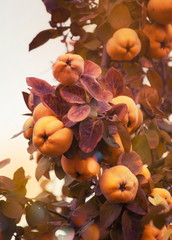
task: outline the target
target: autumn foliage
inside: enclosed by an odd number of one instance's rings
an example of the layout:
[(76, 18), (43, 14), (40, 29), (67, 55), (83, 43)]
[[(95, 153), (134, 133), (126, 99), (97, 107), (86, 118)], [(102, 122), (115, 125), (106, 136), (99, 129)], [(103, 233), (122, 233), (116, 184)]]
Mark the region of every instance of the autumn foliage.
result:
[[(37, 167), (34, 175), (38, 181), (42, 178), (52, 181), (49, 174), (52, 170), (59, 180), (63, 180), (62, 195), (60, 200), (44, 187), (41, 194), (32, 199), (27, 198), (26, 191), (27, 178), (22, 167), (15, 172), (13, 179), (0, 175), (0, 190), (5, 199), (0, 201), (0, 223), (7, 222), (0, 229), (2, 239), (10, 240), (13, 234), (17, 239), (35, 240), (52, 239), (61, 239), (57, 232), (62, 229), (69, 239), (96, 240), (144, 240), (155, 239), (168, 240), (172, 232), (171, 228), (172, 202), (171, 194), (172, 178), (172, 126), (171, 122), (172, 90), (172, 69), (170, 52), (172, 52), (172, 20), (167, 16), (172, 16), (171, 0), (158, 1), (150, 0), (126, 0), (112, 1), (108, 0), (92, 1), (88, 0), (80, 1), (73, 1), (43, 0), (46, 10), (51, 16), (50, 24), (51, 28), (40, 32), (30, 43), (29, 50), (33, 50), (53, 38), (62, 37), (62, 42), (66, 47), (66, 53), (57, 57), (52, 66), (52, 76), (55, 84), (51, 85), (45, 80), (27, 76), (26, 82), (30, 92), (23, 92), (23, 97), (29, 111), (29, 117), (25, 122), (21, 131), (28, 142), (28, 152), (33, 162), (36, 157)], [(24, 215), (28, 225), (24, 227), (19, 226), (20, 219)], [(3, 160), (2, 167), (9, 161)], [(69, 47), (74, 49), (69, 52)]]

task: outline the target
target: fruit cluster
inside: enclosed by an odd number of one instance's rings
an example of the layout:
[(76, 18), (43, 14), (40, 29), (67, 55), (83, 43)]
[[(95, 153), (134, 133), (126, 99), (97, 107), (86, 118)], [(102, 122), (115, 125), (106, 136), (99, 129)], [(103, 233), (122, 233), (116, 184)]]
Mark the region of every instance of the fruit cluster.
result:
[[(143, 29), (144, 34), (145, 34), (149, 41), (149, 45), (147, 51), (147, 57), (152, 58), (158, 59), (163, 58), (168, 56), (172, 49), (172, 17), (171, 13), (172, 9), (172, 4), (171, 0), (167, 1), (162, 4), (162, 1), (150, 0), (147, 5), (147, 16), (148, 14), (147, 20)], [(107, 52), (111, 58), (116, 61), (122, 61), (122, 60), (126, 61), (131, 60), (137, 56), (140, 53), (142, 46), (137, 32), (131, 28), (120, 28), (119, 30), (115, 31), (112, 37), (108, 41), (106, 45)]]
[[(141, 158), (132, 148), (131, 140), (136, 134), (142, 126), (144, 117), (143, 113), (132, 97), (126, 94), (122, 75), (113, 67), (109, 69), (104, 78), (101, 75), (101, 68), (93, 62), (88, 60), (84, 61), (81, 56), (74, 54), (67, 54), (59, 56), (53, 66), (53, 73), (54, 77), (58, 82), (58, 86), (51, 86), (44, 80), (33, 78), (28, 78), (27, 83), (30, 88), (31, 92), (28, 96), (27, 103), (32, 115), (24, 122), (23, 131), (24, 137), (29, 140), (29, 144), (34, 146), (34, 151), (37, 151), (37, 163), (41, 162), (41, 159), (51, 162), (51, 169), (59, 168), (64, 172), (64, 176), (69, 176), (74, 180), (81, 183), (87, 182), (94, 186), (94, 193), (101, 197), (104, 203), (119, 207), (119, 216), (122, 212), (122, 206), (142, 216), (147, 214), (150, 210), (157, 198), (164, 204), (166, 209), (172, 205), (172, 201), (170, 193), (165, 188), (154, 188), (154, 184), (150, 172), (146, 166), (144, 166)], [(149, 221), (142, 233), (141, 239), (152, 239), (156, 236), (163, 240), (163, 234), (166, 228), (165, 224), (161, 230), (157, 228)], [(127, 33), (127, 36), (135, 38), (137, 43), (134, 48), (132, 54), (126, 55), (128, 60), (135, 56), (140, 50), (140, 44), (135, 32), (131, 34)], [(82, 222), (83, 214), (73, 216), (73, 221), (78, 228), (85, 225), (88, 214), (84, 213), (84, 217)], [(99, 228), (93, 224), (87, 227), (83, 234), (83, 239), (88, 239), (89, 231), (95, 228), (98, 233), (95, 239), (99, 239)], [(108, 47), (113, 45), (113, 38), (107, 45), (107, 49), (112, 58), (116, 60), (117, 49), (112, 54)], [(43, 172), (44, 176), (49, 177), (47, 169)], [(124, 59), (121, 55), (118, 60)], [(76, 218), (79, 216), (79, 224)], [(125, 32), (129, 30), (121, 30)]]

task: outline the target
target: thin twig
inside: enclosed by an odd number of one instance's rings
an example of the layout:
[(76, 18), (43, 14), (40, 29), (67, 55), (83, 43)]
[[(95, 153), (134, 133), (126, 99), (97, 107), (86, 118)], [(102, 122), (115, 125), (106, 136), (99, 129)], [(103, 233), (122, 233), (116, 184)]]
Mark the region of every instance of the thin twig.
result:
[(60, 213), (50, 210), (48, 210), (49, 212), (63, 218), (68, 221), (69, 221), (69, 217), (66, 216)]

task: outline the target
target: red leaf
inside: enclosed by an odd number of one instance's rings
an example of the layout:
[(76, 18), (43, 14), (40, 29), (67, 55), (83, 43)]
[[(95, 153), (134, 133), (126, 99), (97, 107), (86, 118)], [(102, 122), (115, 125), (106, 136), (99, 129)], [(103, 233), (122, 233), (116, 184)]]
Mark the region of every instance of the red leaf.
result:
[(117, 96), (122, 94), (124, 87), (124, 83), (123, 78), (120, 72), (119, 72), (113, 67), (111, 67), (108, 71), (105, 77), (105, 85), (107, 90), (111, 91), (111, 92), (113, 95), (113, 97), (117, 97)]
[(91, 152), (95, 148), (97, 144), (101, 139), (103, 136), (103, 124), (102, 120), (99, 120), (95, 121), (91, 119), (90, 120), (86, 120), (80, 123), (79, 130), (79, 146), (81, 149), (83, 151), (87, 153)]
[(75, 103), (82, 104), (86, 103), (85, 98), (85, 93), (84, 89), (76, 85), (69, 85), (62, 87), (60, 90), (60, 94), (62, 98), (66, 101), (70, 103)]
[(89, 75), (94, 78), (98, 78), (99, 76), (102, 72), (101, 68), (95, 63), (89, 60), (85, 60), (84, 63), (84, 74)]
[(130, 152), (131, 148), (131, 137), (125, 125), (120, 121), (115, 121), (116, 127), (117, 125), (117, 130), (119, 135), (125, 151), (126, 153)]
[(50, 39), (56, 38), (56, 37), (60, 36), (59, 31), (55, 29), (49, 29), (42, 31), (36, 35), (34, 39), (33, 39), (29, 45), (29, 51), (30, 51), (42, 45), (48, 41)]
[(91, 110), (90, 106), (88, 105), (73, 105), (70, 109), (67, 115), (69, 119), (70, 120), (74, 122), (78, 122), (82, 121), (86, 118), (87, 118)]
[(109, 113), (109, 115), (117, 115), (120, 122), (121, 121), (122, 121), (124, 117), (127, 113), (128, 112), (128, 108), (126, 104), (120, 103), (122, 104), (118, 104), (114, 105), (113, 106), (111, 110)]
[(125, 210), (122, 216), (122, 229), (124, 240), (140, 240), (143, 229), (142, 216), (134, 214), (135, 213), (130, 212), (127, 210)]
[(42, 176), (47, 172), (49, 171), (51, 167), (51, 163), (47, 157), (42, 157), (39, 161), (37, 166), (36, 169), (35, 176), (37, 180), (38, 182)]
[(103, 90), (100, 84), (92, 77), (88, 75), (85, 75), (85, 74), (81, 76), (80, 81), (83, 87), (87, 90), (89, 94), (97, 100), (101, 101), (105, 99), (104, 98)]
[(137, 175), (138, 174), (141, 172), (143, 164), (142, 165), (142, 161), (140, 157), (135, 151), (132, 151), (128, 153), (122, 153), (119, 158), (118, 161), (118, 165), (123, 165), (129, 168), (133, 174)]
[(59, 119), (60, 119), (67, 113), (69, 109), (69, 105), (59, 96), (58, 97), (54, 95), (50, 94), (45, 94), (47, 95), (43, 95), (42, 100), (44, 104), (52, 110)]
[(27, 85), (30, 87), (32, 87), (31, 92), (36, 95), (41, 97), (46, 94), (55, 94), (55, 90), (54, 87), (53, 87), (48, 83), (44, 80), (32, 77), (27, 77), (29, 78), (26, 78)]
[(104, 101), (97, 101), (96, 99), (92, 99), (91, 104), (91, 109), (95, 109), (93, 110), (97, 113), (95, 114), (100, 113), (98, 114), (104, 113), (110, 110), (112, 107), (111, 105)]

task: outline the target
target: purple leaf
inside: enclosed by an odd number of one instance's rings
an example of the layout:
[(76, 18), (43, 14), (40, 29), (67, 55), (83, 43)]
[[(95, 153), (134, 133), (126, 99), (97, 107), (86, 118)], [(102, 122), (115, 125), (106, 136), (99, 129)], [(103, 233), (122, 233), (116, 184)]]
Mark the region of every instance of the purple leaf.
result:
[(69, 119), (67, 115), (69, 114), (65, 114), (62, 118), (62, 120), (61, 120), (63, 123), (65, 127), (70, 127), (68, 128), (72, 127), (78, 123), (76, 122), (74, 122), (70, 120)]
[(104, 98), (103, 90), (100, 84), (92, 77), (88, 75), (85, 75), (85, 74), (81, 76), (80, 81), (83, 87), (87, 90), (89, 94), (97, 100), (98, 100), (102, 101)]
[(75, 103), (82, 104), (86, 103), (85, 99), (86, 95), (85, 97), (85, 92), (83, 88), (79, 86), (75, 85), (69, 85), (62, 87), (60, 90), (60, 94), (62, 98), (66, 101), (70, 103)]
[(68, 112), (69, 108), (69, 107), (68, 103), (63, 100), (60, 96), (56, 96), (51, 94), (45, 94), (47, 95), (43, 95), (42, 100), (44, 104), (52, 110), (59, 119), (60, 119)]
[(26, 78), (27, 85), (32, 88), (31, 91), (34, 94), (40, 97), (41, 97), (46, 94), (55, 94), (55, 90), (54, 87), (53, 87), (48, 83), (44, 80), (32, 77), (27, 77), (29, 78)]
[(117, 97), (117, 96), (122, 94), (124, 87), (124, 83), (123, 78), (120, 72), (119, 72), (113, 67), (111, 67), (108, 71), (105, 77), (105, 85), (107, 90), (111, 91), (111, 92), (113, 95), (113, 97)]
[(73, 121), (74, 122), (78, 122), (82, 121), (87, 118), (91, 110), (90, 106), (88, 105), (73, 105), (70, 109), (67, 116), (68, 116), (69, 120)]
[(102, 72), (101, 68), (95, 63), (89, 60), (85, 60), (84, 63), (84, 74), (89, 75), (94, 78), (98, 78), (99, 76)]
[(84, 121), (80, 123), (79, 130), (79, 146), (81, 149), (83, 151), (87, 153), (93, 151), (99, 141), (102, 139), (103, 135), (103, 121), (101, 120), (97, 120), (95, 121), (91, 119), (87, 120), (84, 120)]

